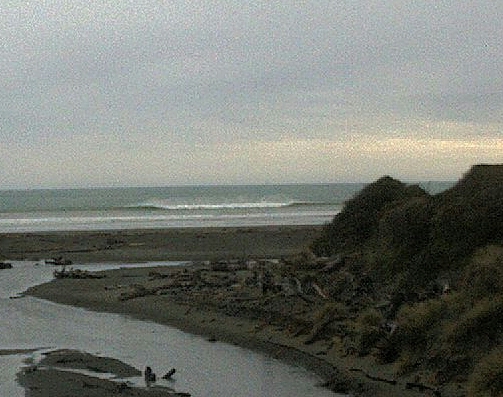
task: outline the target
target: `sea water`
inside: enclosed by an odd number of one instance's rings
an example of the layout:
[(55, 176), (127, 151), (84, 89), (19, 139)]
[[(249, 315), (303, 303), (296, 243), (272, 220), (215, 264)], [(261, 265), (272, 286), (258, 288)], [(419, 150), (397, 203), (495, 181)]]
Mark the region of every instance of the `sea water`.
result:
[[(19, 397), (26, 395), (16, 381), (16, 373), (22, 369), (25, 359), (38, 360), (43, 352), (56, 349), (77, 349), (102, 356), (116, 358), (139, 369), (151, 366), (160, 376), (173, 367), (177, 370), (173, 381), (165, 381), (161, 379), (156, 383), (200, 397), (302, 397), (306, 396), (319, 397), (338, 396), (328, 390), (317, 386), (320, 379), (302, 368), (289, 365), (255, 352), (225, 343), (212, 343), (199, 336), (191, 335), (163, 325), (137, 320), (118, 314), (94, 312), (30, 297), (12, 298), (30, 286), (50, 280), (54, 267), (28, 262), (13, 262), (13, 269), (0, 270), (0, 354), (3, 349), (34, 349), (33, 353), (0, 355), (0, 396)], [(110, 268), (120, 266), (115, 264), (86, 265), (86, 270)], [(126, 379), (144, 387), (143, 379), (139, 377)], [(140, 266), (150, 266), (151, 264), (130, 264), (129, 267)], [(170, 262), (157, 265), (180, 264)]]
[[(256, 185), (250, 186), (189, 186), (165, 187), (31, 190), (20, 190), (0, 191), (0, 232), (19, 232), (164, 228), (177, 227), (248, 226), (275, 225), (319, 225), (329, 222), (343, 207), (344, 203), (360, 191), (366, 184), (360, 183)], [(453, 184), (449, 182), (429, 182), (421, 185), (432, 193), (438, 193)]]

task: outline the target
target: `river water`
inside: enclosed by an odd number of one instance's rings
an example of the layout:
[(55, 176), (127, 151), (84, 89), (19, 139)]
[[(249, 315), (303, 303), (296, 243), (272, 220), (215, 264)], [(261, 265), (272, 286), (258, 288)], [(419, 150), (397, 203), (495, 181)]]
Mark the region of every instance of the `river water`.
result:
[[(259, 353), (220, 342), (212, 343), (199, 336), (188, 334), (167, 326), (138, 320), (115, 314), (94, 312), (79, 308), (59, 304), (31, 297), (11, 298), (17, 296), (31, 286), (51, 280), (54, 267), (24, 262), (12, 262), (13, 269), (0, 270), (0, 350), (15, 349), (35, 349), (35, 353), (0, 355), (0, 396), (19, 397), (26, 395), (16, 381), (16, 374), (24, 364), (25, 359), (37, 360), (44, 351), (65, 348), (76, 349), (99, 355), (115, 358), (141, 369), (148, 365), (161, 374), (176, 367), (175, 381), (159, 381), (158, 383), (201, 397), (305, 397), (333, 397), (338, 395), (318, 386), (319, 378), (302, 368), (288, 365)], [(88, 270), (120, 267), (116, 264), (85, 265)], [(143, 266), (181, 264), (178, 262), (132, 264), (127, 266)], [(142, 378), (127, 379), (142, 386)]]

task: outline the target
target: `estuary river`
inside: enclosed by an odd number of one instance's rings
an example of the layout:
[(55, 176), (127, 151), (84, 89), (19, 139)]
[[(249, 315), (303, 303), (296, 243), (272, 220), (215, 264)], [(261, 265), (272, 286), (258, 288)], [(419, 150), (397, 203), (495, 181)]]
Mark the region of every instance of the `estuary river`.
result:
[[(76, 349), (99, 355), (115, 358), (142, 370), (147, 364), (160, 372), (176, 367), (176, 381), (166, 383), (169, 387), (201, 397), (305, 397), (333, 397), (338, 395), (318, 386), (319, 378), (304, 369), (288, 365), (258, 353), (224, 343), (212, 343), (199, 336), (188, 334), (167, 326), (133, 319), (122, 315), (95, 312), (20, 295), (24, 291), (31, 286), (50, 281), (52, 277), (53, 267), (33, 262), (12, 262), (13, 269), (0, 270), (0, 377), (0, 396), (25, 397), (24, 389), (16, 383), (16, 374), (24, 364), (25, 360), (38, 360), (44, 351), (65, 348)], [(87, 270), (125, 267), (117, 264), (81, 265)], [(179, 261), (159, 263), (133, 264), (126, 266), (180, 265)], [(6, 350), (34, 349), (32, 353), (14, 354)], [(142, 385), (143, 378), (133, 378), (128, 381)]]

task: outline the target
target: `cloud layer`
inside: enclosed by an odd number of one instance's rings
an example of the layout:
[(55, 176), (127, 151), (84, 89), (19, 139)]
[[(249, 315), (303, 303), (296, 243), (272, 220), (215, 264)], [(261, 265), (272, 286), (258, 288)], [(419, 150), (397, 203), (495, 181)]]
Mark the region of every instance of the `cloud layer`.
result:
[(5, 1), (0, 14), (0, 188), (175, 184), (196, 183), (260, 183), (371, 180), (385, 173), (409, 179), (455, 179), (474, 162), (502, 162), (503, 82), (503, 3), (488, 1), (476, 2), (340, 1), (275, 2), (203, 1), (91, 1), (80, 4), (63, 0), (40, 2)]

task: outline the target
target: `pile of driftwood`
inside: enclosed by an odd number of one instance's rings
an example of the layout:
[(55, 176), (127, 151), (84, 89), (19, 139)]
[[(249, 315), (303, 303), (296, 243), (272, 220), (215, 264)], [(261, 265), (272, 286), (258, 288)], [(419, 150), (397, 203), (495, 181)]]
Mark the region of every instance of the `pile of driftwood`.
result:
[(10, 269), (12, 268), (12, 264), (7, 262), (0, 262), (0, 269)]
[(55, 270), (53, 273), (54, 277), (60, 279), (64, 278), (77, 279), (100, 279), (106, 276), (90, 272), (77, 269), (71, 269), (67, 270), (64, 266), (61, 270)]

